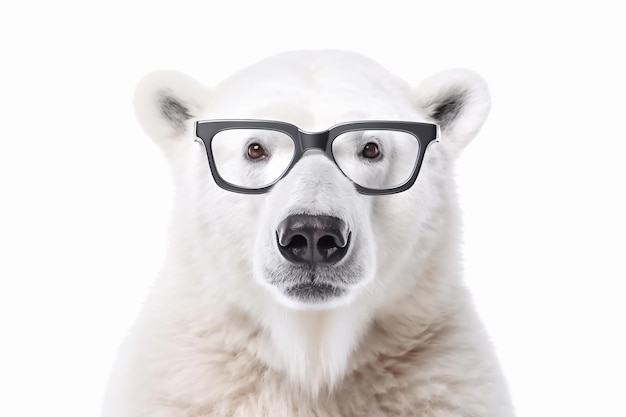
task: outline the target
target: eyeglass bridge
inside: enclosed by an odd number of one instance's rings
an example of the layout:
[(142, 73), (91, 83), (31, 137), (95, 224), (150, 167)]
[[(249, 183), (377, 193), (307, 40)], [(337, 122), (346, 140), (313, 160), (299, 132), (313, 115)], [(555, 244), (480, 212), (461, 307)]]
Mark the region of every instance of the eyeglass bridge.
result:
[(325, 151), (329, 138), (329, 131), (317, 132), (307, 132), (300, 130), (300, 135), (302, 148), (302, 152), (312, 149), (316, 148)]

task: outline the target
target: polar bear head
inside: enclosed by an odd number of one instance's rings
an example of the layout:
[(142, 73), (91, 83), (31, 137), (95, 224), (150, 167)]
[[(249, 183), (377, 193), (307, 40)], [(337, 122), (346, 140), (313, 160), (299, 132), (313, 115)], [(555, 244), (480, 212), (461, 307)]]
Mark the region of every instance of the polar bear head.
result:
[[(278, 321), (313, 313), (342, 315), (353, 323), (364, 322), (417, 286), (436, 267), (431, 258), (452, 241), (457, 220), (455, 197), (450, 173), (456, 157), (481, 127), (489, 111), (489, 95), (484, 81), (472, 72), (454, 69), (431, 76), (414, 89), (377, 64), (357, 54), (334, 51), (288, 52), (248, 67), (211, 90), (181, 73), (160, 71), (149, 75), (139, 84), (135, 98), (136, 113), (143, 128), (165, 152), (172, 168), (176, 194), (168, 268), (207, 296), (207, 309), (219, 304), (235, 304), (263, 322), (272, 310)], [(329, 128), (354, 121), (421, 122), (424, 139), (384, 127), (346, 130), (329, 145)], [(267, 125), (235, 125), (238, 129), (219, 131), (214, 120), (268, 120), (280, 123), (278, 128)], [(420, 154), (424, 157), (414, 183), (400, 192), (380, 195), (370, 192), (404, 184), (412, 174)], [(332, 340), (347, 337), (341, 327), (335, 327)], [(335, 346), (327, 355), (343, 355)], [(341, 367), (331, 360), (328, 369)], [(214, 157), (213, 172), (208, 161)]]

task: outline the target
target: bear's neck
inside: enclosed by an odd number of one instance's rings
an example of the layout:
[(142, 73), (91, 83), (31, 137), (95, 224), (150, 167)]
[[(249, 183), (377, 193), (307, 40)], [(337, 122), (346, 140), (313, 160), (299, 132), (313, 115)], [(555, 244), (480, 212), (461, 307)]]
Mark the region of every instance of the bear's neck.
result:
[(273, 368), (285, 374), (293, 385), (303, 392), (315, 397), (323, 390), (330, 390), (343, 379), (350, 356), (357, 347), (371, 320), (366, 308), (352, 304), (347, 307), (324, 311), (294, 311), (278, 305), (274, 305), (270, 314), (266, 316), (262, 324), (269, 337), (272, 348), (263, 359)]

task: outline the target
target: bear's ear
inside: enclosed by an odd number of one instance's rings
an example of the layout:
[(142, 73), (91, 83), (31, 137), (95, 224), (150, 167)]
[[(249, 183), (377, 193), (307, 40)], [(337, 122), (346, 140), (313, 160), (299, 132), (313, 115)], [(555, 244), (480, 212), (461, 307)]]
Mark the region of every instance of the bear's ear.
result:
[(197, 81), (181, 73), (173, 71), (158, 71), (146, 75), (138, 84), (135, 92), (134, 101), (135, 112), (138, 120), (145, 132), (162, 147), (168, 147), (168, 143), (177, 142), (173, 139), (181, 137), (188, 128), (188, 120), (199, 115), (208, 102), (209, 90)]
[(490, 109), (490, 95), (485, 81), (477, 74), (471, 71), (463, 69), (453, 69), (440, 72), (423, 81), (415, 91), (416, 103), (420, 110), (441, 127), (442, 136), (441, 143), (454, 157), (458, 156), (463, 149), (476, 135), (485, 121)]

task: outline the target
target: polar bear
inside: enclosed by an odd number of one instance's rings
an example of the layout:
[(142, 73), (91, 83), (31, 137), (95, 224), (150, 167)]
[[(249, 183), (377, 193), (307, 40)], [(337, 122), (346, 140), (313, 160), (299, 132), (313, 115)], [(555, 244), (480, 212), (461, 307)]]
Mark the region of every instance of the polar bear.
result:
[[(273, 56), (245, 69), (210, 90), (182, 73), (164, 71), (150, 74), (138, 84), (135, 97), (136, 116), (146, 133), (161, 147), (170, 162), (175, 184), (175, 199), (167, 260), (130, 335), (121, 347), (105, 398), (104, 417), (313, 416), (357, 416), (504, 417), (513, 415), (507, 389), (491, 347), (460, 277), (459, 214), (453, 179), (454, 161), (481, 128), (490, 108), (489, 92), (483, 80), (471, 71), (456, 69), (435, 74), (413, 89), (378, 64), (358, 54), (336, 51), (299, 51)], [(410, 169), (389, 180), (406, 163)], [(416, 128), (404, 140), (395, 135)], [(382, 123), (372, 132), (371, 120)]]

